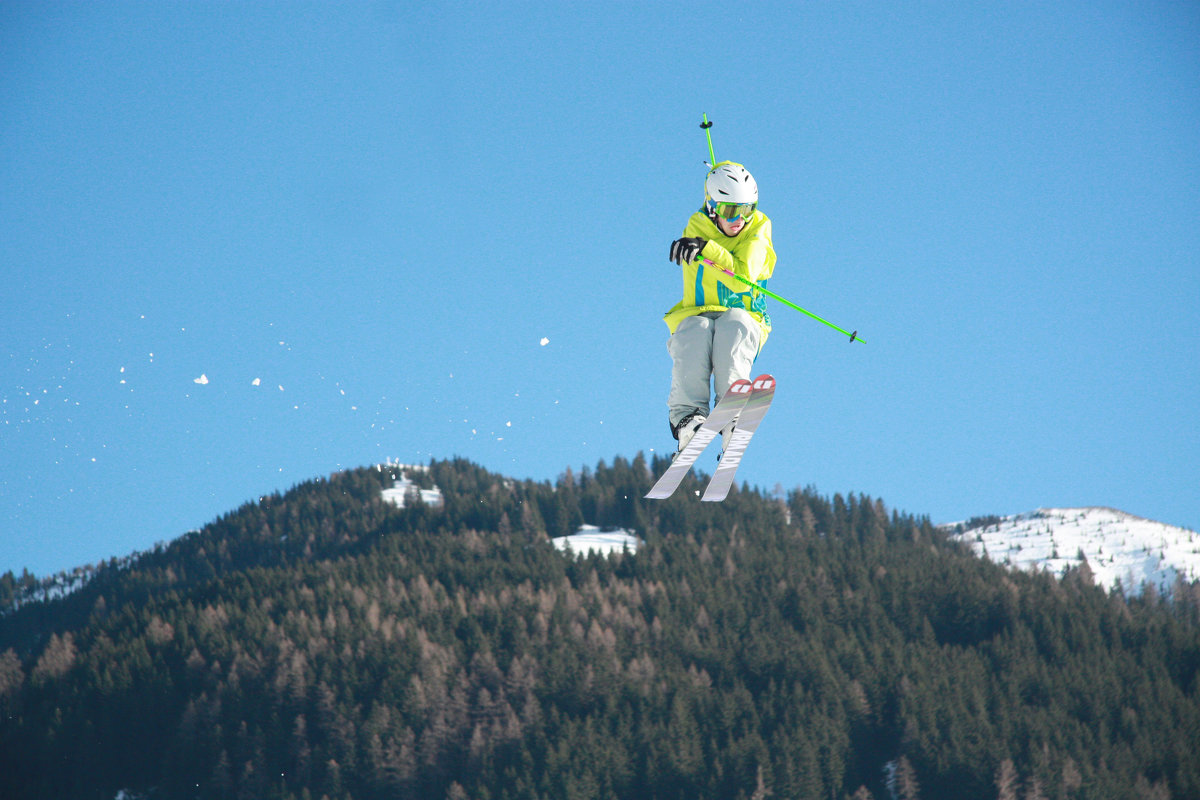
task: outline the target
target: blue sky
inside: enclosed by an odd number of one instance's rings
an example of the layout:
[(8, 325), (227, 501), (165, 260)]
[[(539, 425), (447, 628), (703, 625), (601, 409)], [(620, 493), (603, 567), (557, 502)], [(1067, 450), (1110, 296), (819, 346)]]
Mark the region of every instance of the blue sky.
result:
[(708, 113), (717, 157), (743, 162), (757, 178), (779, 258), (771, 289), (866, 339), (862, 346), (776, 303), (774, 332), (756, 366), (780, 381), (775, 403), (739, 472), (759, 487), (863, 493), (939, 522), (1053, 506), (1106, 505), (1183, 527), (1200, 527), (1200, 6), (1157, 2), (599, 4), (567, 9), (556, 3), (4, 3), (0, 10), (0, 569), (47, 573), (151, 547), (271, 492), (348, 467), (461, 456), (515, 478), (554, 479), (565, 470), (672, 448), (664, 406), (670, 371), (662, 313), (679, 299), (680, 276), (665, 254), (701, 200), (707, 148), (698, 121)]

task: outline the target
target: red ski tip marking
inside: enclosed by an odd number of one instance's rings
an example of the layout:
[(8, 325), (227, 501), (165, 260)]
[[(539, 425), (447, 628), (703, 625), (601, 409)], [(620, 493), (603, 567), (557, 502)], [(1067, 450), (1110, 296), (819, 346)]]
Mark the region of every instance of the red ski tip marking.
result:
[(775, 384), (775, 379), (770, 375), (762, 375), (754, 379), (752, 387), (755, 391), (759, 391), (773, 388)]

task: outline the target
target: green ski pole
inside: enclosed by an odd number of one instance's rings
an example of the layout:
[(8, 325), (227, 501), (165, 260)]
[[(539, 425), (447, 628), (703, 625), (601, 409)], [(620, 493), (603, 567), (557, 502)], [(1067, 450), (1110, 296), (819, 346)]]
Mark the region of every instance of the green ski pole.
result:
[(838, 326), (799, 306), (758, 284), (729, 271), (707, 258), (702, 257), (698, 260), (705, 265), (718, 270), (733, 278), (758, 290), (764, 294), (808, 316), (813, 319), (826, 325), (849, 337), (851, 343), (856, 341), (863, 342), (858, 336), (857, 331), (848, 332)]

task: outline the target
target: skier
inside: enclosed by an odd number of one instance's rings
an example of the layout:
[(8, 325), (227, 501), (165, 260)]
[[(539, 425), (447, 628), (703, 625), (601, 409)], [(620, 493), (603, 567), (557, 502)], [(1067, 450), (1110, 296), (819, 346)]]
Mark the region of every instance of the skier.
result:
[[(758, 184), (744, 166), (728, 160), (715, 164), (705, 179), (705, 205), (689, 219), (682, 236), (671, 243), (669, 259), (682, 267), (683, 298), (663, 317), (671, 333), (667, 347), (673, 361), (672, 378), (668, 401), (671, 430), (681, 452), (710, 413), (713, 388), (719, 400), (736, 380), (746, 378), (771, 329), (762, 293), (721, 272), (721, 268), (760, 284), (771, 278), (776, 260), (771, 237), (771, 221), (758, 209)], [(723, 447), (728, 444), (735, 423), (731, 423), (722, 430)], [(701, 258), (714, 262), (720, 269), (704, 265)]]

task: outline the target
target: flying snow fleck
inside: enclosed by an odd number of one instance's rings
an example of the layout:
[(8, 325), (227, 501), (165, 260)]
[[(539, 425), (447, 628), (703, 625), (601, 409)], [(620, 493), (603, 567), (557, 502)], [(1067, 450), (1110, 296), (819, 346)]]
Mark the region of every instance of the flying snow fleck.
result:
[(261, 379), (259, 378), (255, 378), (251, 383), (252, 385), (257, 387), (261, 385)]
[(206, 374), (202, 374), (199, 378), (194, 379), (194, 383), (202, 385), (206, 385), (209, 383), (209, 379), (207, 378)]
[(550, 341), (547, 337), (543, 337), (540, 341), (540, 345), (544, 347), (544, 346), (548, 345), (549, 341)]

